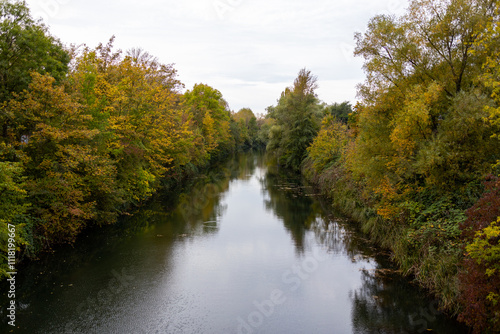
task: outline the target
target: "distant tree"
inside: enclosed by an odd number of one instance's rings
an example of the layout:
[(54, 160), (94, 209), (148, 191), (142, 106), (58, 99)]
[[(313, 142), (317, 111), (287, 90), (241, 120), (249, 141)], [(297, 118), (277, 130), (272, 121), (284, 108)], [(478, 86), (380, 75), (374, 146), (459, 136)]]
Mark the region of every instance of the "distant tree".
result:
[(230, 129), (230, 111), (227, 103), (224, 99), (220, 91), (204, 84), (195, 84), (192, 90), (187, 90), (183, 96), (183, 104), (191, 116), (195, 127), (201, 129), (205, 150), (209, 157), (230, 149), (234, 144)]
[(277, 106), (268, 109), (271, 116), (276, 119), (276, 124), (270, 128), (269, 137), (268, 150), (276, 152), (280, 164), (292, 169), (298, 170), (302, 162), (306, 155), (306, 150), (315, 137), (319, 129), (319, 102), (315, 93), (317, 78), (311, 74), (311, 72), (305, 69), (301, 69), (292, 87), (287, 88), (282, 94)]
[(328, 167), (334, 164), (338, 164), (342, 162), (342, 158), (346, 149), (348, 143), (347, 126), (332, 116), (327, 116), (322, 121), (322, 125), (317, 137), (315, 138), (313, 142), (308, 148), (308, 156), (307, 158), (310, 162), (311, 167), (317, 172), (319, 172)]
[(250, 108), (242, 108), (236, 113), (232, 116), (240, 128), (240, 134), (243, 141), (243, 145), (248, 147), (252, 147), (256, 145), (258, 130), (259, 128), (257, 123), (257, 119), (253, 112)]
[(253, 112), (250, 108), (243, 108), (238, 111), (239, 112), (234, 113), (233, 117), (238, 123), (240, 120), (244, 120), (246, 126), (249, 122), (252, 118), (255, 118), (255, 116)]
[(325, 109), (326, 113), (327, 113), (332, 116), (339, 121), (345, 124), (347, 124), (349, 118), (349, 114), (353, 113), (352, 112), (352, 107), (350, 103), (351, 102), (346, 101), (339, 104), (340, 103), (335, 103), (331, 105), (328, 105)]
[(270, 118), (270, 114), (266, 114), (266, 116), (260, 115), (260, 117), (258, 117), (257, 124), (258, 128), (257, 137), (257, 145), (259, 146), (266, 147), (269, 141), (269, 136), (270, 128), (274, 125), (275, 121), (275, 119), (271, 117)]

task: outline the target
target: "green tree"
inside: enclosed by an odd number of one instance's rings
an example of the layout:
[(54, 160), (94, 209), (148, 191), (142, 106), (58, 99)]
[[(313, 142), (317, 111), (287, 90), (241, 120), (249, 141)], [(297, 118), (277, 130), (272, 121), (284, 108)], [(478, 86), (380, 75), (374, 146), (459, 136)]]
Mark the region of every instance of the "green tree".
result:
[[(41, 21), (35, 21), (31, 16), (25, 1), (16, 1), (0, 0), (0, 105), (13, 97), (13, 93), (18, 93), (27, 88), (31, 80), (30, 73), (34, 71), (43, 74), (47, 73), (58, 80), (62, 79), (67, 72), (70, 56), (58, 39), (50, 35), (47, 27)], [(6, 113), (5, 109), (1, 110), (0, 117), (1, 128), (3, 140), (7, 138), (12, 115)]]
[(204, 149), (207, 159), (230, 150), (234, 147), (234, 140), (231, 135), (230, 112), (227, 103), (223, 98), (221, 92), (205, 84), (195, 84), (192, 90), (187, 90), (183, 96), (183, 105), (191, 116), (194, 126), (202, 137)]
[(31, 226), (27, 226), (27, 221), (24, 216), (29, 208), (29, 204), (26, 199), (27, 193), (24, 187), (24, 179), (22, 176), (23, 170), (22, 163), (0, 162), (0, 191), (2, 195), (2, 200), (0, 204), (0, 277), (4, 278), (10, 270), (7, 261), (9, 232), (9, 226), (15, 226), (15, 242), (17, 251), (29, 247), (29, 236), (31, 233)]
[(258, 121), (257, 119), (257, 124), (258, 128), (256, 140), (257, 140), (257, 145), (265, 148), (267, 145), (269, 141), (269, 135), (271, 127), (275, 124), (275, 119), (271, 117), (269, 113), (264, 116), (259, 117)]
[(317, 78), (311, 74), (308, 70), (302, 69), (295, 80), (293, 86), (286, 89), (282, 94), (277, 106), (267, 109), (271, 117), (275, 118), (276, 124), (270, 128), (269, 137), (268, 150), (274, 151), (278, 158), (279, 163), (291, 169), (299, 170), (301, 164), (307, 153), (306, 149), (311, 144), (319, 129), (319, 122), (321, 115), (319, 102), (315, 93)]
[(406, 15), (399, 18), (393, 16), (379, 15), (370, 20), (366, 34), (357, 33), (355, 37), (357, 42), (355, 55), (365, 58), (364, 68), (367, 74), (366, 84), (359, 90), (365, 100), (372, 101), (377, 92), (381, 92), (390, 87), (394, 87), (403, 97), (413, 85), (433, 81), (440, 85), (449, 97), (473, 84), (473, 78), (479, 75), (482, 56), (470, 52), (484, 28), (486, 22), (494, 13), (493, 2), (488, 0), (413, 0)]
[(247, 108), (241, 108), (238, 112), (233, 114), (233, 118), (237, 123), (239, 128), (239, 132), (242, 139), (242, 144), (247, 147), (252, 147), (256, 145), (258, 129), (257, 119), (251, 109)]
[[(500, 128), (500, 107), (498, 107), (500, 100), (500, 24), (500, 4), (497, 4), (495, 10), (494, 15), (491, 16), (484, 30), (475, 43), (476, 48), (473, 53), (484, 56), (485, 60), (483, 64), (483, 71), (481, 74), (480, 79), (490, 90), (491, 96), (495, 101), (497, 105), (491, 105), (486, 108), (489, 115), (489, 122), (499, 128)], [(500, 140), (500, 132), (497, 132), (493, 135)]]
[(325, 111), (328, 114), (332, 116), (341, 122), (345, 124), (347, 124), (349, 119), (349, 116), (352, 112), (352, 107), (350, 103), (351, 102), (345, 101), (341, 103), (335, 103), (331, 105), (326, 106)]
[(317, 136), (307, 150), (308, 154), (307, 158), (311, 163), (311, 167), (318, 173), (327, 168), (333, 165), (342, 163), (345, 156), (345, 151), (347, 147), (348, 141), (347, 126), (341, 122), (335, 116), (328, 116), (323, 119), (321, 128)]

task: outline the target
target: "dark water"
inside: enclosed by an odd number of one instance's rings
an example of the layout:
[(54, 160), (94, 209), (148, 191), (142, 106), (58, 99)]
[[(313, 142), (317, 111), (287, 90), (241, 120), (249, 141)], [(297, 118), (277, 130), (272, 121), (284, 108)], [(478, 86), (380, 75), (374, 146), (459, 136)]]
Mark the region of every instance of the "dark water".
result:
[[(368, 243), (341, 217), (327, 212), (311, 189), (302, 185), (298, 179), (269, 166), (262, 154), (249, 153), (240, 155), (199, 179), (188, 189), (169, 196), (160, 196), (117, 225), (89, 232), (72, 248), (65, 248), (39, 262), (30, 264), (21, 269), (18, 277), (16, 333), (311, 333), (462, 333), (463, 329), (437, 310), (437, 303), (425, 297), (424, 293), (392, 271), (385, 255)], [(13, 329), (3, 323), (0, 332), (9, 332)]]

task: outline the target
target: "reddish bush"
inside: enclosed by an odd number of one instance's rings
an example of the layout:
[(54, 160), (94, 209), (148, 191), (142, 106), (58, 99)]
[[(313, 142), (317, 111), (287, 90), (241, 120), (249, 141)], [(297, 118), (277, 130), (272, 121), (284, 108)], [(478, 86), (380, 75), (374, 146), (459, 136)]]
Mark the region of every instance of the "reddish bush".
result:
[[(490, 297), (493, 294), (500, 295), (500, 273), (496, 272), (487, 274), (487, 270), (491, 268), (491, 264), (485, 261), (479, 262), (467, 255), (462, 259), (461, 267), (462, 269), (459, 275), (460, 287), (460, 301), (464, 308), (459, 316), (459, 320), (464, 322), (469, 326), (473, 327), (474, 333), (500, 332), (500, 303)], [(467, 220), (463, 223), (461, 227), (464, 240), (464, 253), (467, 244), (471, 244), (476, 236), (476, 232), (481, 230), (488, 226), (500, 216), (500, 182), (499, 177), (489, 176), (484, 184), (486, 188), (482, 197), (478, 200), (474, 206), (467, 210)], [(498, 240), (492, 241), (498, 244)]]
[(489, 175), (484, 183), (485, 187), (485, 191), (480, 199), (470, 208), (466, 211), (467, 219), (461, 226), (463, 233), (463, 237), (470, 241), (474, 238), (476, 232), (488, 226), (491, 222), (496, 221), (498, 216), (500, 216), (500, 179), (494, 175)]

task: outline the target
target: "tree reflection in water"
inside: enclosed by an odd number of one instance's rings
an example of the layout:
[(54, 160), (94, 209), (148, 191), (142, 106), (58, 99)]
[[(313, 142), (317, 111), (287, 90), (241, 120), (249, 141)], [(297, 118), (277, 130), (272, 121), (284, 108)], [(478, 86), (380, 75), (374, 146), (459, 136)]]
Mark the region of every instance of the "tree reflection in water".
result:
[(279, 168), (273, 163), (272, 159), (267, 159), (267, 173), (260, 179), (265, 197), (265, 208), (281, 219), (294, 241), (297, 253), (303, 254), (308, 245), (308, 236), (312, 233), (314, 237), (314, 242), (323, 246), (329, 253), (342, 254), (350, 258), (352, 262), (372, 263), (372, 269), (361, 271), (362, 286), (350, 292), (353, 333), (385, 333), (389, 334), (404, 333), (408, 334), (429, 332), (438, 333), (467, 333), (466, 329), (461, 327), (438, 310), (438, 302), (426, 297), (426, 293), (411, 284), (395, 270), (389, 259), (389, 255), (369, 242), (357, 228), (356, 224), (334, 213), (325, 200), (315, 194), (313, 187), (305, 186), (300, 176)]
[[(327, 203), (301, 182), (300, 176), (288, 173), (270, 164), (262, 153), (237, 154), (230, 160), (193, 177), (190, 182), (171, 191), (160, 194), (115, 225), (84, 233), (76, 245), (23, 269), (16, 295), (20, 307), (18, 317), (25, 328), (19, 333), (68, 333), (67, 329), (81, 328), (83, 333), (93, 332), (89, 326), (101, 326), (101, 332), (132, 332), (123, 329), (126, 324), (150, 332), (160, 331), (166, 318), (173, 325), (184, 325), (187, 332), (216, 332), (210, 327), (219, 328), (218, 332), (235, 332), (227, 329), (226, 314), (236, 317), (256, 313), (253, 298), (260, 303), (277, 287), (285, 293), (287, 302), (276, 309), (259, 329), (264, 333), (296, 332), (410, 333), (423, 333), (430, 329), (435, 333), (461, 333), (455, 323), (437, 312), (435, 303), (426, 299), (424, 294), (392, 271), (386, 255), (369, 243), (351, 222), (332, 212)], [(283, 281), (283, 273), (291, 272), (292, 264), (305, 265), (315, 251), (321, 253), (314, 272), (308, 271), (298, 290), (292, 291), (289, 283)], [(239, 229), (252, 232), (256, 217), (270, 218), (270, 228), (257, 224), (255, 231), (258, 241), (265, 240), (254, 258), (253, 248), (244, 248), (256, 241), (255, 235), (241, 236)], [(127, 281), (132, 288), (109, 294), (108, 283), (115, 279), (115, 273), (123, 273), (134, 279)], [(254, 206), (263, 205), (265, 212), (255, 207), (257, 215), (239, 220), (238, 204), (246, 199), (244, 191), (249, 191), (246, 215), (253, 212)], [(231, 223), (219, 228), (222, 218), (232, 214)], [(221, 316), (219, 320), (211, 311), (212, 305)], [(225, 293), (234, 304), (220, 298)], [(101, 301), (104, 292), (108, 293), (107, 301)], [(220, 277), (231, 278), (221, 284)], [(139, 322), (142, 316), (149, 317), (147, 321)], [(229, 191), (234, 181), (236, 191)], [(259, 288), (264, 294), (253, 294)], [(257, 191), (262, 185), (262, 197)], [(285, 249), (276, 249), (278, 244)], [(254, 183), (256, 177), (261, 184)]]
[(378, 258), (376, 269), (362, 272), (363, 285), (350, 293), (352, 301), (352, 322), (355, 333), (366, 333), (370, 332), (383, 333), (408, 333), (408, 334), (429, 332), (436, 333), (467, 333), (466, 329), (458, 326), (456, 322), (451, 320), (439, 311), (439, 303), (426, 297), (425, 293), (411, 284), (398, 273), (390, 269), (386, 259)]

